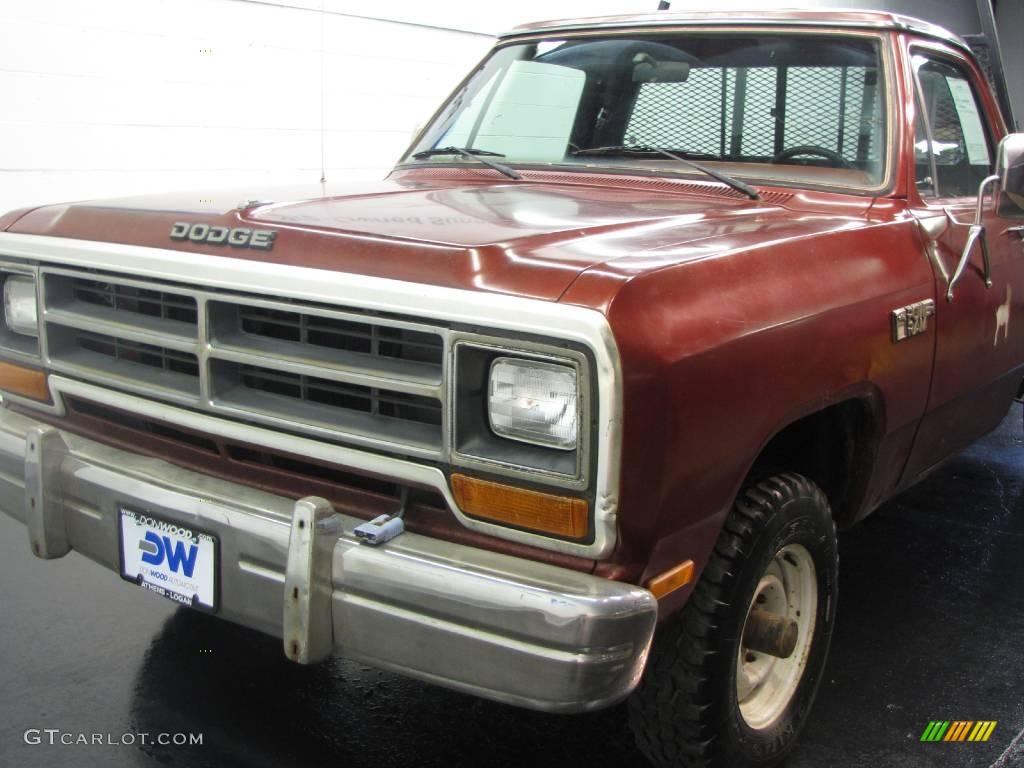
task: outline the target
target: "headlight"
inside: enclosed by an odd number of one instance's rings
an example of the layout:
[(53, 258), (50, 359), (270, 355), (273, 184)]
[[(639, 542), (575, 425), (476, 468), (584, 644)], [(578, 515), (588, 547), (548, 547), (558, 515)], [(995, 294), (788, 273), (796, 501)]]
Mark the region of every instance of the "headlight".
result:
[(7, 329), (12, 332), (33, 337), (38, 337), (38, 318), (35, 281), (32, 277), (20, 276), (8, 276), (4, 282), (3, 292), (4, 296), (4, 316)]
[(490, 424), (495, 434), (513, 440), (565, 450), (574, 450), (577, 445), (578, 423), (578, 385), (576, 369), (567, 366), (528, 360), (501, 357), (494, 360), (490, 370), (488, 409)]

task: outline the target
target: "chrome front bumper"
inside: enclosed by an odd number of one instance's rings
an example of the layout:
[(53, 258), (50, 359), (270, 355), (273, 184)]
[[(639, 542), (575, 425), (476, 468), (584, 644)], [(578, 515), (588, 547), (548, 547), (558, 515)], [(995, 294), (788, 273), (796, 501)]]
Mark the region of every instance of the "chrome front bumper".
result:
[(361, 544), (351, 532), (362, 521), (335, 513), (321, 500), (309, 498), (299, 502), (186, 470), (162, 461), (109, 447), (0, 408), (0, 509), (27, 525), (31, 549), (40, 557), (58, 557), (72, 549), (118, 573), (118, 509), (129, 506), (215, 534), (220, 540), (220, 600), (218, 616), (282, 638), (287, 655), (299, 661), (314, 661), (332, 652), (390, 670), (494, 700), (542, 710), (568, 712), (593, 710), (620, 700), (635, 687), (643, 670), (657, 615), (656, 599), (645, 589), (539, 563), (407, 533), (377, 548)]

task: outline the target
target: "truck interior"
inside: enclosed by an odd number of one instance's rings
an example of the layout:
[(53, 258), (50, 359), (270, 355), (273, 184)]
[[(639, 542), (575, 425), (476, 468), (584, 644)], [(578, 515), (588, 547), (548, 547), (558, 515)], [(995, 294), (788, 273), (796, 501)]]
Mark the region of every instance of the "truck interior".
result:
[(886, 175), (886, 91), (878, 38), (871, 35), (828, 35), (797, 33), (672, 33), (554, 40), (505, 46), (478, 70), (412, 152), (452, 145), (501, 154), (507, 162), (593, 166), (621, 165), (660, 173), (673, 171), (673, 159), (652, 149), (666, 150), (736, 176), (858, 188), (877, 187)]

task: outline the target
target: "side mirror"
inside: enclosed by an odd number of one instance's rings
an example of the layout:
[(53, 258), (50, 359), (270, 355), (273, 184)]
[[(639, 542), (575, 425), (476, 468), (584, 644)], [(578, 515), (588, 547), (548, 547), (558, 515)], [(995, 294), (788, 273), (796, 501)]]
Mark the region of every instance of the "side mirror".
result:
[(974, 245), (980, 242), (984, 265), (984, 280), (987, 288), (992, 286), (990, 261), (983, 222), (983, 209), (986, 193), (989, 187), (994, 185), (999, 192), (996, 208), (997, 215), (1008, 218), (1024, 218), (1024, 133), (1013, 133), (1005, 136), (1000, 143), (997, 152), (995, 173), (982, 181), (979, 186), (974, 220), (968, 231), (968, 235), (961, 258), (953, 274), (949, 279), (947, 289), (947, 301), (952, 301), (954, 285), (961, 277), (968, 262)]
[(979, 185), (974, 221), (971, 225), (961, 258), (947, 285), (947, 301), (952, 301), (954, 286), (964, 272), (974, 245), (980, 242), (984, 266), (984, 279), (987, 289), (992, 286), (990, 261), (983, 222), (983, 209), (986, 192), (994, 184), (999, 191), (996, 213), (1000, 216), (1010, 218), (1024, 218), (1024, 133), (1013, 133), (1005, 136), (1000, 143), (997, 152), (995, 174), (987, 177)]
[(999, 189), (1000, 193), (997, 211), (998, 215), (1010, 218), (1024, 218), (1024, 133), (1013, 133), (1004, 137), (1000, 143), (997, 151), (996, 174), (999, 178)]

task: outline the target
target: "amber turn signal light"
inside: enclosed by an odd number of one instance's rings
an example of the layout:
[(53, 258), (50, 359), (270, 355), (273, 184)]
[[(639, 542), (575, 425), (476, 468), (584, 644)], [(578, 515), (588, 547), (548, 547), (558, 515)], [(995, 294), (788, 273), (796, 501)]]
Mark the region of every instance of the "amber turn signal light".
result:
[(0, 361), (0, 390), (35, 400), (50, 402), (50, 395), (45, 372)]
[(645, 586), (653, 594), (655, 598), (659, 599), (690, 583), (693, 579), (694, 565), (693, 561), (688, 560), (648, 580)]
[(463, 512), (474, 517), (544, 533), (573, 538), (581, 538), (587, 534), (589, 512), (588, 503), (582, 499), (555, 495), (514, 487), (453, 473), (451, 477), (451, 485), (456, 501)]

